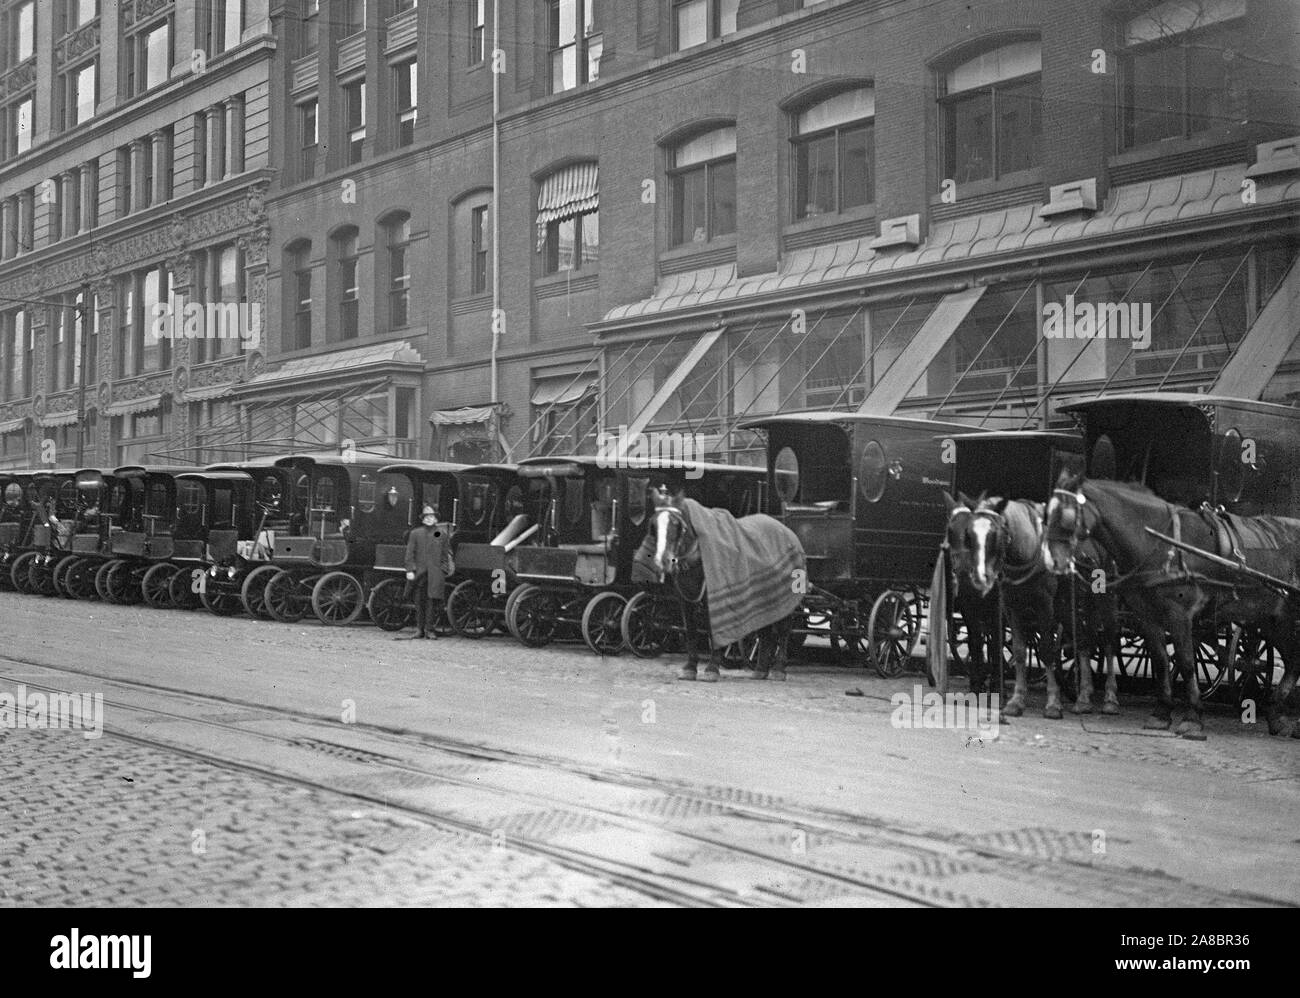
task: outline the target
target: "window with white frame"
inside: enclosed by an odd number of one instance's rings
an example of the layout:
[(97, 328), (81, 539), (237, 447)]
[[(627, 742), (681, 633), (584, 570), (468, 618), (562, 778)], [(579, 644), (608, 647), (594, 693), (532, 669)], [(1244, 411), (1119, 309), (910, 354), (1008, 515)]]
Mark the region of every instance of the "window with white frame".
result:
[(171, 19), (170, 15), (162, 19), (153, 21), (128, 36), (126, 40), (127, 63), (126, 72), (127, 92), (132, 96), (144, 93), (167, 82), (170, 76), (173, 54)]
[(337, 298), (339, 309), (339, 340), (355, 339), (359, 334), (359, 278), (358, 255), (358, 231), (354, 228), (345, 228), (332, 237), (337, 285)]
[(943, 75), (941, 105), (945, 178), (962, 183), (997, 180), (1014, 173), (1038, 167), (1040, 160), (1041, 120), (1041, 49), (1038, 40), (1021, 40), (990, 49), (960, 63)]
[(679, 143), (672, 152), (672, 166), (669, 172), (672, 207), (672, 241), (674, 245), (704, 242), (736, 231), (736, 131), (734, 125), (710, 131)]
[(3, 350), (3, 384), (5, 400), (10, 401), (27, 397), (31, 392), (33, 364), (32, 350), (33, 344), (28, 312), (23, 308), (0, 313), (0, 336), (4, 337), (0, 345)]
[(469, 53), (468, 60), (471, 65), (481, 64), (485, 58), (486, 33), (485, 29), (487, 0), (468, 0), (470, 28), (469, 33)]
[(346, 118), (347, 144), (347, 164), (355, 164), (361, 161), (364, 151), (366, 135), (366, 85), (363, 80), (344, 85), (343, 92)]
[(415, 130), (418, 114), (418, 66), (415, 58), (397, 64), (394, 68), (396, 99), (396, 146), (403, 147), (411, 145), (415, 139)]
[(400, 213), (387, 217), (383, 226), (387, 245), (388, 323), (390, 329), (402, 328), (410, 324), (411, 263), (410, 253), (411, 223), (409, 215)]

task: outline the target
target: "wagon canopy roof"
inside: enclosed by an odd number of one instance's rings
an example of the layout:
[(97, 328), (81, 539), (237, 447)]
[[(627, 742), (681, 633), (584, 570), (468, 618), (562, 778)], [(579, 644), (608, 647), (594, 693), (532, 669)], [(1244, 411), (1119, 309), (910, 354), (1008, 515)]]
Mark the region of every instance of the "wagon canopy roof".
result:
[(526, 477), (540, 477), (547, 474), (564, 475), (580, 474), (583, 469), (594, 468), (611, 471), (621, 470), (671, 472), (675, 471), (700, 470), (707, 472), (741, 473), (764, 477), (767, 473), (763, 467), (744, 465), (732, 465), (690, 460), (683, 461), (681, 467), (671, 465), (665, 466), (661, 461), (632, 457), (606, 458), (594, 455), (573, 455), (560, 457), (531, 457), (520, 461), (517, 473)]
[(185, 472), (176, 476), (178, 479), (210, 481), (231, 481), (252, 483), (253, 478), (244, 471), (221, 469), (205, 469), (200, 471)]
[(1044, 441), (1082, 451), (1082, 439), (1078, 434), (1064, 431), (1042, 430), (996, 430), (973, 433), (936, 435), (935, 440), (944, 440), (951, 439), (960, 442), (1005, 441), (1018, 442)]
[(468, 469), (470, 466), (449, 462), (413, 460), (385, 465), (378, 470), (382, 473), (413, 474), (434, 474), (451, 475)]
[(928, 427), (951, 428), (959, 431), (976, 432), (979, 428), (970, 424), (905, 416), (886, 416), (853, 412), (822, 411), (776, 414), (744, 420), (737, 425), (741, 430), (781, 424), (798, 425), (813, 425), (833, 423), (846, 423), (903, 427), (918, 429)]
[(122, 466), (115, 469), (113, 474), (120, 477), (160, 475), (175, 477), (181, 474), (202, 471), (203, 469), (193, 466), (136, 465), (134, 466)]
[(1110, 395), (1067, 403), (1060, 406), (1058, 411), (1067, 412), (1082, 411), (1114, 405), (1142, 405), (1188, 407), (1201, 407), (1208, 406), (1247, 410), (1286, 417), (1300, 421), (1300, 408), (1255, 400), (1206, 394), (1179, 392), (1147, 392)]
[(363, 454), (352, 454), (346, 455), (334, 452), (321, 452), (290, 455), (277, 459), (275, 463), (277, 467), (292, 467), (300, 465), (312, 465), (324, 467), (358, 468), (375, 470), (392, 463), (391, 456)]

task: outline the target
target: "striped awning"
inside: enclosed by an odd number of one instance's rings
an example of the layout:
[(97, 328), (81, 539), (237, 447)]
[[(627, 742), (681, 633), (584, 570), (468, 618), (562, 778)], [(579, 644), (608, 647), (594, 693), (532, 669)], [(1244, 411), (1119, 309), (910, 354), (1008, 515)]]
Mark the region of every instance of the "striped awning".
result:
[(434, 411), (429, 418), (430, 423), (441, 426), (468, 425), (487, 422), (492, 416), (495, 408), (491, 405), (485, 406), (472, 406), (455, 409), (439, 410)]
[(537, 212), (538, 250), (543, 249), (547, 225), (556, 221), (596, 210), (599, 202), (598, 165), (593, 162), (576, 164), (563, 168), (550, 175), (542, 184), (538, 195)]
[(598, 384), (594, 377), (568, 378), (548, 378), (537, 386), (531, 398), (531, 404), (535, 406), (561, 406), (571, 404), (587, 397), (595, 395), (598, 389)]
[(0, 433), (11, 433), (23, 429), (26, 421), (24, 417), (0, 422)]
[(47, 413), (40, 417), (38, 422), (41, 427), (57, 427), (78, 424), (81, 415), (75, 410), (68, 410), (59, 412)]
[(163, 394), (156, 394), (115, 402), (107, 406), (104, 410), (105, 416), (117, 416), (150, 412), (160, 407), (163, 398)]

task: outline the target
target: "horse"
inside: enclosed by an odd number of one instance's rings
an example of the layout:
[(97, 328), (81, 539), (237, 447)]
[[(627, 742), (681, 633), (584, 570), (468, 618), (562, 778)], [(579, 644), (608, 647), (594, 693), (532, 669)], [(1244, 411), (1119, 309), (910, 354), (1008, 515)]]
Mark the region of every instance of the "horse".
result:
[[(1208, 612), (1214, 628), (1231, 621), (1256, 628), (1282, 655), (1286, 673), (1267, 711), (1270, 733), (1300, 736), (1296, 722), (1285, 714), (1284, 705), (1300, 673), (1300, 642), (1296, 641), (1296, 601), (1268, 587), (1254, 583), (1229, 569), (1175, 548), (1147, 533), (1147, 527), (1211, 553), (1219, 550), (1219, 533), (1210, 510), (1198, 512), (1166, 501), (1141, 484), (1090, 479), (1066, 470), (1060, 477), (1046, 511), (1043, 556), (1054, 571), (1068, 571), (1078, 547), (1091, 537), (1113, 557), (1119, 577), (1110, 583), (1142, 622), (1157, 674), (1157, 703), (1144, 726), (1154, 729), (1171, 728), (1174, 708), (1169, 663), (1163, 649), (1165, 631), (1173, 638), (1175, 665), (1185, 685), (1188, 712), (1174, 730), (1179, 736), (1202, 741), (1205, 735), (1194, 661), (1194, 633), (1197, 619)], [(1262, 542), (1249, 550), (1249, 566), (1292, 585), (1300, 583), (1300, 520), (1276, 516), (1234, 517), (1235, 535)]]
[[(698, 536), (682, 506), (683, 494), (670, 495), (666, 490), (651, 489), (653, 511), (650, 528), (642, 547), (642, 555), (647, 555), (660, 582), (672, 582), (678, 593), (688, 659), (677, 675), (678, 680), (714, 682), (719, 679), (724, 649), (715, 645), (711, 637), (704, 565)], [(756, 680), (784, 681), (786, 677), (788, 639), (793, 626), (793, 615), (766, 625), (756, 632), (757, 644), (749, 677)], [(701, 633), (709, 640), (710, 656), (703, 673), (698, 671), (699, 654), (697, 638)]]
[[(960, 593), (964, 588), (973, 613), (980, 613), (998, 587), (1011, 625), (1016, 679), (1013, 695), (1003, 712), (1009, 716), (1021, 716), (1027, 695), (1026, 655), (1030, 622), (1040, 625), (1039, 653), (1046, 667), (1048, 694), (1043, 715), (1050, 719), (1061, 719), (1059, 668), (1055, 660), (1061, 641), (1057, 631), (1069, 628), (1075, 634), (1075, 657), (1078, 673), (1075, 700), (1070, 709), (1075, 714), (1093, 713), (1093, 657), (1102, 661), (1106, 679), (1101, 711), (1105, 714), (1119, 713), (1115, 665), (1120, 650), (1116, 598), (1071, 578), (1069, 587), (1062, 586), (1041, 555), (1043, 503), (982, 497), (973, 503), (963, 495), (959, 505), (944, 493), (949, 506), (948, 542)], [(1078, 557), (1089, 569), (1101, 563), (1102, 555), (1090, 541)], [(1084, 580), (1091, 578), (1090, 571), (1082, 572)]]

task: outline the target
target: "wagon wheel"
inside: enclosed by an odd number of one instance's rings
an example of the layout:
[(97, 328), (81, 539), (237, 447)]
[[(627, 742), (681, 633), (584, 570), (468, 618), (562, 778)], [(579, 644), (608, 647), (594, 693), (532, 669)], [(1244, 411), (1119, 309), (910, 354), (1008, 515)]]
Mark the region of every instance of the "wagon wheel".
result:
[(361, 583), (347, 572), (328, 572), (316, 582), (311, 594), (311, 606), (317, 618), (325, 625), (339, 625), (352, 623), (359, 617), (365, 606), (365, 595)]
[(98, 598), (94, 583), (98, 564), (87, 559), (78, 558), (68, 567), (63, 576), (63, 585), (65, 593), (69, 598), (79, 600), (92, 600)]
[(267, 583), (264, 592), (264, 605), (274, 620), (284, 623), (295, 623), (301, 620), (308, 608), (308, 599), (292, 572), (279, 568)]
[(72, 598), (66, 587), (67, 571), (79, 560), (78, 556), (71, 554), (61, 556), (53, 568), (53, 580), (56, 594), (64, 598)]
[(868, 621), (867, 633), (869, 637), (868, 648), (871, 663), (881, 677), (892, 678), (902, 673), (919, 638), (919, 611), (915, 602), (909, 600), (900, 592), (888, 590), (878, 597), (872, 607)]
[(623, 648), (622, 618), (627, 602), (620, 594), (612, 592), (601, 592), (588, 602), (584, 610), (581, 623), (582, 636), (590, 649), (600, 655), (617, 655)]
[(1250, 698), (1258, 705), (1271, 700), (1275, 670), (1280, 659), (1273, 645), (1255, 628), (1234, 625), (1228, 646), (1225, 667), (1228, 682), (1238, 705)]
[(1231, 673), (1231, 663), (1227, 656), (1230, 645), (1230, 639), (1224, 639), (1223, 633), (1215, 633), (1212, 638), (1195, 637), (1194, 664), (1197, 683), (1202, 700), (1208, 699), (1217, 692)]
[(31, 564), (28, 575), (28, 582), (33, 594), (48, 597), (56, 595), (57, 591), (54, 580), (53, 567), (46, 556), (38, 555)]
[(672, 634), (676, 622), (665, 610), (671, 603), (646, 590), (634, 594), (624, 609), (620, 627), (624, 645), (638, 658), (655, 658), (663, 652)]
[(527, 647), (540, 647), (551, 641), (557, 628), (559, 607), (557, 598), (551, 593), (536, 585), (524, 585), (515, 595), (508, 614), (508, 623), (511, 633)]
[(232, 616), (241, 612), (243, 608), (239, 592), (231, 588), (214, 586), (210, 584), (205, 586), (198, 596), (203, 607), (216, 616)]
[(482, 605), (485, 595), (481, 586), (473, 580), (465, 580), (455, 586), (451, 591), (446, 601), (446, 609), (450, 624), (454, 632), (463, 637), (478, 639), (490, 633), (493, 629), (495, 623), (493, 614), (483, 609)]
[(170, 585), (173, 575), (183, 570), (165, 562), (152, 565), (142, 578), (141, 587), (144, 601), (150, 606), (157, 609), (167, 609), (175, 607), (170, 591)]
[(189, 611), (197, 609), (200, 605), (200, 593), (195, 591), (196, 587), (201, 588), (206, 587), (208, 578), (200, 568), (186, 569), (182, 568), (171, 576), (168, 585), (168, 593), (173, 609)]
[(829, 612), (829, 637), (832, 648), (839, 659), (847, 660), (849, 664), (856, 665), (869, 658), (867, 635), (861, 616), (854, 604), (842, 603)]
[(265, 590), (268, 582), (280, 570), (277, 566), (267, 564), (256, 567), (246, 575), (240, 589), (240, 597), (244, 610), (253, 618), (266, 620), (273, 619), (265, 604)]
[(551, 642), (558, 624), (558, 600), (554, 594), (538, 586), (525, 584), (515, 595), (508, 616), (511, 633), (527, 647), (540, 647)]
[(94, 586), (97, 594), (100, 599), (106, 602), (111, 601), (111, 596), (107, 587), (108, 574), (115, 564), (115, 560), (109, 560), (99, 565), (95, 571), (94, 582)]
[(143, 597), (138, 581), (135, 577), (133, 565), (125, 560), (110, 561), (105, 581), (105, 589), (108, 594), (109, 601), (123, 605), (132, 605), (141, 601)]
[(30, 575), (31, 567), (37, 556), (36, 552), (24, 552), (15, 559), (10, 567), (9, 575), (15, 589), (22, 594), (30, 595), (33, 591), (31, 586)]
[(367, 610), (372, 621), (384, 631), (398, 631), (413, 624), (416, 610), (411, 602), (404, 594), (405, 581), (397, 578), (386, 578), (381, 581), (371, 590), (367, 603)]

